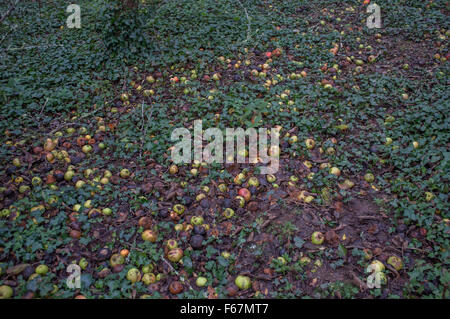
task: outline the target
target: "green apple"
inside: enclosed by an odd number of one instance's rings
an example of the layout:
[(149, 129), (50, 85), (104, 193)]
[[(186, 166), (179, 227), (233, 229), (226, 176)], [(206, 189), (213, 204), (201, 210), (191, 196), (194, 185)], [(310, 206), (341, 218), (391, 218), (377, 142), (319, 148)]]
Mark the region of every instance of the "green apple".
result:
[(120, 171), (120, 176), (123, 178), (128, 178), (131, 174), (129, 170), (125, 168)]
[(148, 285), (152, 284), (156, 282), (156, 276), (152, 273), (145, 273), (142, 278), (142, 282), (146, 285)]
[(174, 239), (169, 239), (166, 244), (167, 248), (170, 250), (174, 249), (178, 247), (178, 244), (176, 240)]
[(40, 275), (46, 275), (48, 273), (49, 269), (47, 265), (43, 264), (42, 264), (38, 266), (37, 266), (35, 270), (35, 274), (36, 273)]
[(153, 242), (153, 243), (157, 241), (157, 236), (158, 238), (156, 231), (150, 230), (146, 230), (141, 234), (142, 238), (144, 241), (148, 241)]
[(131, 268), (127, 273), (126, 277), (131, 283), (135, 283), (140, 281), (141, 279), (141, 274), (137, 268)]
[(324, 241), (324, 236), (321, 232), (317, 231), (315, 233), (314, 231), (312, 235), (311, 236), (311, 242), (316, 245), (321, 245)]
[(377, 272), (381, 272), (385, 270), (385, 266), (384, 265), (381, 261), (377, 260), (374, 260), (370, 265), (373, 271)]
[(82, 152), (86, 154), (91, 152), (92, 150), (92, 146), (90, 145), (84, 145), (82, 148)]
[(79, 267), (80, 265), (81, 269), (85, 270), (86, 269), (88, 265), (88, 261), (84, 258), (81, 258), (79, 262)]
[(247, 276), (240, 275), (236, 277), (235, 282), (235, 283), (238, 288), (242, 290), (249, 289), (251, 286), (251, 281), (249, 277)]
[(224, 213), (223, 211), (223, 216), (226, 218), (232, 218), (234, 215), (234, 210), (231, 208), (225, 208)]
[(205, 286), (207, 282), (207, 278), (199, 276), (196, 280), (196, 285), (199, 287), (203, 287)]
[(194, 225), (199, 225), (203, 224), (204, 220), (202, 216), (195, 216), (191, 218), (191, 224)]
[(365, 181), (369, 183), (372, 183), (374, 180), (374, 175), (370, 173), (366, 173), (364, 176)]
[(74, 175), (74, 172), (70, 170), (69, 170), (64, 174), (64, 179), (67, 181), (73, 180), (72, 179)]
[(112, 214), (112, 212), (111, 208), (103, 208), (102, 210), (102, 214), (108, 216)]
[(335, 167), (332, 167), (330, 170), (330, 174), (337, 176), (340, 176), (341, 172), (339, 168)]
[(248, 181), (248, 184), (251, 186), (257, 187), (259, 186), (259, 182), (258, 178), (253, 176), (254, 177), (250, 177)]
[(402, 259), (396, 256), (392, 256), (388, 258), (387, 263), (394, 267), (397, 271), (401, 270), (403, 268), (403, 264)]
[(183, 250), (180, 248), (176, 248), (171, 250), (167, 253), (167, 258), (172, 262), (179, 262), (183, 256)]
[(85, 182), (83, 180), (79, 180), (75, 183), (75, 187), (78, 189), (79, 189), (85, 185)]
[(0, 299), (8, 299), (12, 297), (13, 295), (13, 289), (9, 286), (5, 285), (1, 285), (3, 286), (0, 286)]
[(115, 254), (113, 254), (110, 258), (110, 263), (111, 267), (115, 267), (115, 266), (124, 264), (125, 260), (125, 258), (121, 255), (117, 253)]
[(42, 179), (40, 177), (36, 176), (32, 178), (32, 185), (34, 186), (38, 186), (42, 184)]
[(309, 138), (305, 140), (305, 144), (308, 150), (309, 149), (313, 149), (315, 145), (315, 141), (313, 139)]
[(173, 211), (175, 211), (178, 215), (182, 215), (185, 211), (186, 207), (184, 205), (180, 204), (176, 204), (175, 206), (174, 204)]

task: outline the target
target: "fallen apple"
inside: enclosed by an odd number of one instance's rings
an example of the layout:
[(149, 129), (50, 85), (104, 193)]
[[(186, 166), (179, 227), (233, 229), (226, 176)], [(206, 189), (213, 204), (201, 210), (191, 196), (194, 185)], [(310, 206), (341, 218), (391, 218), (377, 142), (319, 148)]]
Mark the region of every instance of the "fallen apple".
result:
[(192, 248), (197, 250), (202, 248), (203, 244), (204, 237), (201, 235), (193, 235), (190, 240), (190, 244)]
[(153, 272), (154, 268), (154, 265), (153, 264), (149, 264), (142, 267), (142, 272), (145, 274)]
[(377, 260), (374, 260), (370, 265), (372, 270), (376, 272), (383, 272), (385, 270), (385, 266), (384, 265), (381, 261)]
[(157, 241), (157, 236), (158, 238), (156, 231), (152, 230), (149, 229), (144, 231), (141, 236), (144, 241), (149, 241), (153, 243)]
[(179, 294), (183, 291), (183, 287), (182, 283), (178, 281), (175, 281), (171, 283), (169, 287), (169, 291), (173, 294)]
[(156, 282), (156, 276), (152, 273), (145, 273), (142, 278), (142, 282), (146, 285), (148, 285), (152, 284)]
[(171, 165), (169, 168), (169, 173), (173, 175), (178, 173), (178, 167), (175, 165)]
[(335, 167), (332, 167), (330, 170), (330, 174), (337, 176), (340, 176), (341, 172), (339, 168)]
[(170, 261), (175, 263), (180, 261), (182, 259), (183, 255), (183, 250), (180, 248), (176, 248), (171, 250), (167, 253), (167, 257)]
[(86, 269), (88, 265), (88, 260), (87, 262), (86, 258), (82, 257), (84, 258), (81, 258), (78, 264), (82, 270), (85, 270)]
[(234, 215), (234, 210), (231, 208), (226, 208), (223, 213), (223, 215), (225, 218), (229, 218), (228, 219), (233, 217)]
[(113, 254), (110, 258), (110, 263), (111, 267), (113, 267), (124, 264), (125, 260), (125, 259), (122, 255), (118, 254)]
[(244, 197), (240, 196), (236, 196), (235, 199), (237, 202), (239, 207), (243, 208), (245, 205), (245, 201)]
[(317, 231), (315, 233), (314, 231), (312, 235), (311, 236), (311, 242), (316, 245), (321, 245), (324, 241), (324, 236), (321, 232)]
[(203, 287), (205, 286), (207, 282), (207, 278), (200, 276), (196, 279), (196, 285), (199, 287)]
[(251, 197), (251, 195), (250, 191), (246, 188), (241, 188), (238, 192), (239, 196), (241, 196), (245, 201), (249, 201)]
[(191, 218), (191, 224), (194, 225), (199, 225), (203, 224), (204, 220), (202, 216), (195, 216)]
[(120, 171), (120, 176), (123, 178), (128, 178), (131, 174), (129, 170), (125, 168)]
[(251, 281), (249, 277), (248, 276), (238, 275), (235, 280), (235, 283), (238, 288), (242, 290), (249, 289), (251, 286)]
[(64, 179), (67, 181), (73, 180), (72, 179), (74, 175), (74, 172), (70, 170), (69, 170), (64, 174)]
[(394, 267), (397, 271), (401, 270), (403, 268), (403, 264), (402, 259), (396, 256), (390, 256), (387, 261), (387, 263)]
[(259, 182), (258, 178), (253, 176), (254, 177), (250, 177), (248, 181), (248, 184), (251, 186), (257, 187), (259, 186)]
[(370, 173), (366, 173), (364, 176), (364, 180), (369, 183), (372, 183), (374, 180), (374, 175)]
[(309, 149), (313, 149), (315, 145), (315, 141), (313, 139), (309, 138), (305, 140), (305, 144), (308, 150)]
[(13, 289), (9, 286), (5, 285), (1, 285), (3, 286), (0, 286), (0, 299), (8, 299), (12, 297), (13, 295)]
[(91, 145), (84, 145), (82, 148), (82, 152), (86, 154), (91, 152), (93, 148), (92, 147)]
[(186, 207), (184, 205), (180, 204), (176, 204), (175, 206), (174, 204), (173, 211), (175, 212), (179, 215), (182, 215), (185, 211)]
[(126, 277), (131, 283), (135, 283), (140, 281), (141, 279), (141, 274), (137, 268), (131, 268), (127, 273)]
[(166, 244), (167, 248), (170, 250), (174, 249), (178, 247), (178, 244), (176, 240), (174, 239), (169, 239)]
[(38, 266), (37, 266), (35, 270), (35, 274), (36, 273), (40, 275), (46, 275), (48, 273), (49, 269), (47, 265), (42, 264)]

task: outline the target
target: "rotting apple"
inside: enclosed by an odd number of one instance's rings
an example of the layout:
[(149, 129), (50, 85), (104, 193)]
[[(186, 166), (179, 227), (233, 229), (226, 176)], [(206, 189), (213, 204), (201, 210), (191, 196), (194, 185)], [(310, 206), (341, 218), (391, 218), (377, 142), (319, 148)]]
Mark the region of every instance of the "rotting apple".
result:
[(182, 215), (185, 211), (186, 207), (184, 205), (180, 204), (175, 204), (173, 207), (173, 211), (177, 213), (178, 215)]
[(396, 256), (390, 256), (387, 261), (388, 264), (392, 266), (398, 271), (402, 269), (403, 268), (403, 264), (402, 259)]
[(174, 249), (178, 247), (178, 244), (176, 240), (174, 239), (168, 239), (166, 245), (169, 250), (170, 250)]
[(227, 185), (223, 183), (222, 183), (218, 185), (218, 188), (220, 192), (225, 193), (228, 189)]
[(142, 278), (142, 282), (146, 285), (148, 285), (152, 284), (156, 282), (156, 276), (152, 273), (145, 273)]
[(123, 178), (128, 178), (131, 174), (129, 170), (125, 168), (120, 171), (120, 176)]
[(141, 279), (141, 274), (137, 268), (131, 268), (127, 273), (126, 277), (131, 283), (135, 283), (140, 281)]
[(324, 241), (324, 236), (321, 232), (317, 231), (316, 231), (312, 233), (311, 238), (311, 242), (316, 245), (321, 245)]
[(125, 258), (121, 255), (117, 253), (118, 254), (113, 254), (110, 258), (110, 263), (111, 267), (115, 267), (119, 265), (123, 265), (125, 262)]
[(244, 197), (243, 197), (239, 195), (240, 196), (236, 196), (235, 199), (237, 202), (239, 207), (243, 208), (245, 205), (245, 201)]
[(183, 250), (180, 248), (176, 248), (171, 250), (167, 253), (167, 257), (170, 261), (175, 263), (180, 261), (182, 259), (183, 255)]
[(149, 241), (153, 243), (156, 242), (158, 237), (156, 231), (148, 229), (143, 232), (141, 236), (144, 241)]
[(239, 188), (238, 195), (241, 196), (243, 198), (244, 198), (245, 201), (249, 201), (251, 198), (251, 192), (246, 188), (241, 188), (240, 190)]
[(364, 176), (364, 180), (369, 183), (372, 183), (374, 180), (374, 175), (371, 173), (366, 173)]
[(229, 218), (228, 219), (233, 217), (234, 215), (234, 210), (231, 208), (225, 208), (224, 213), (223, 211), (223, 215), (225, 218)]
[(308, 150), (309, 149), (313, 149), (315, 146), (315, 141), (313, 139), (309, 138), (305, 140), (305, 144)]
[(169, 286), (169, 291), (173, 294), (179, 294), (183, 291), (183, 287), (182, 283), (178, 281), (173, 281)]
[(203, 224), (204, 220), (202, 216), (195, 216), (191, 218), (191, 224), (194, 225), (199, 225)]
[(258, 187), (259, 185), (259, 179), (256, 177), (253, 176), (249, 178), (248, 183), (251, 186)]

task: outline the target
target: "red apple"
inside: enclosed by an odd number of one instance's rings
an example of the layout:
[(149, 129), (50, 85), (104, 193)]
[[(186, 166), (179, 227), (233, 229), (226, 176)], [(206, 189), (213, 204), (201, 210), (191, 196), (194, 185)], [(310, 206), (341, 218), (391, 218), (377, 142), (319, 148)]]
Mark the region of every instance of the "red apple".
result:
[(244, 201), (249, 201), (251, 197), (251, 195), (250, 191), (246, 188), (241, 188), (238, 192), (239, 196), (241, 196), (246, 200)]

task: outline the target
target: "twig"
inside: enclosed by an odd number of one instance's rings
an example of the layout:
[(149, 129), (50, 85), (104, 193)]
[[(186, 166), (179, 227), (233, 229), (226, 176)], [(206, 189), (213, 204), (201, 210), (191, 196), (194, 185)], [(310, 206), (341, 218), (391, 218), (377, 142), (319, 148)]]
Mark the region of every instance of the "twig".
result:
[(165, 262), (171, 269), (180, 279), (182, 282), (186, 282), (190, 289), (190, 290), (194, 290), (191, 285), (189, 281), (184, 278), (184, 276), (180, 275), (178, 271), (162, 256), (161, 255), (161, 260)]
[(40, 113), (37, 115), (40, 116), (41, 115), (49, 99), (50, 98), (47, 98), (42, 108), (41, 109)]
[(21, 0), (16, 0), (16, 2), (12, 5), (11, 6), (7, 11), (0, 19), (0, 23), (2, 23), (6, 18), (6, 17), (10, 15), (10, 14), (15, 8), (20, 1)]
[(245, 43), (251, 40), (251, 24), (249, 16), (246, 8), (245, 8), (240, 0), (237, 0), (237, 1), (243, 9), (245, 13), (247, 20), (247, 36), (245, 40), (241, 43)]
[(49, 44), (47, 45), (41, 45), (31, 46), (13, 47), (14, 48), (7, 47), (9, 48), (3, 50), (7, 51), (10, 51), (25, 50), (39, 48), (59, 47), (63, 47), (65, 45), (59, 44), (52, 44), (54, 45)]

